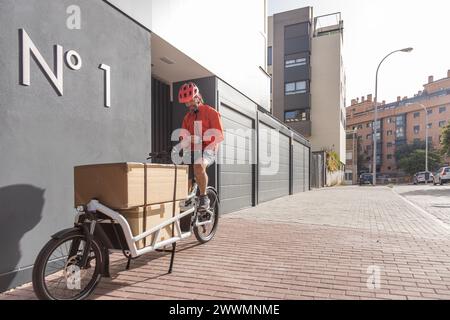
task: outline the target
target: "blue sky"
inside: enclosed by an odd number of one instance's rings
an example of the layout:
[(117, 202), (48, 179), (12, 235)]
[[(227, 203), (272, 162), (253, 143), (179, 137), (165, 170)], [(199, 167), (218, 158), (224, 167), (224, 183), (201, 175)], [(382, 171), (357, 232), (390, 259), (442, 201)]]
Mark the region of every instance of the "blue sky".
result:
[(381, 59), (389, 52), (406, 47), (414, 47), (414, 51), (410, 53), (401, 53), (391, 56), (384, 64), (380, 71), (379, 100), (393, 101), (398, 96), (411, 96), (421, 90), (427, 81), (429, 75), (434, 75), (435, 79), (445, 78), (450, 67), (450, 20), (448, 16), (450, 12), (450, 1), (440, 0), (420, 1), (416, 0), (268, 0), (269, 15), (280, 12), (311, 5), (314, 9), (314, 16), (337, 12), (341, 12), (344, 23), (344, 60), (347, 78), (347, 102), (354, 98), (374, 92), (376, 67)]

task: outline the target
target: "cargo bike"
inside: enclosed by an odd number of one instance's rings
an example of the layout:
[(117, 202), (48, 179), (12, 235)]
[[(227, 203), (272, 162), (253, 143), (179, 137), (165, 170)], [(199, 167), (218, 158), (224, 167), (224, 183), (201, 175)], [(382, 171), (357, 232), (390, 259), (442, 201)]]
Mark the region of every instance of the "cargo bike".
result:
[[(34, 265), (32, 278), (33, 288), (37, 297), (44, 300), (81, 300), (87, 298), (95, 289), (102, 277), (110, 277), (110, 252), (121, 252), (128, 259), (126, 270), (130, 269), (130, 262), (145, 254), (157, 251), (171, 253), (170, 262), (168, 273), (172, 272), (177, 242), (187, 238), (194, 234), (199, 243), (205, 243), (211, 240), (216, 233), (219, 220), (219, 199), (217, 191), (212, 187), (207, 187), (207, 194), (210, 200), (210, 209), (206, 211), (198, 211), (198, 202), (199, 188), (194, 178), (190, 192), (184, 201), (179, 202), (180, 209), (179, 213), (138, 235), (134, 235), (128, 222), (123, 215), (103, 204), (98, 199), (93, 199), (84, 205), (78, 207), (73, 227), (54, 234), (38, 255)], [(170, 225), (172, 233), (170, 238), (161, 241), (159, 234)], [(161, 159), (168, 158), (167, 153), (150, 153), (149, 159)], [(141, 248), (136, 244), (147, 240), (152, 239)], [(175, 164), (175, 177), (178, 168)]]

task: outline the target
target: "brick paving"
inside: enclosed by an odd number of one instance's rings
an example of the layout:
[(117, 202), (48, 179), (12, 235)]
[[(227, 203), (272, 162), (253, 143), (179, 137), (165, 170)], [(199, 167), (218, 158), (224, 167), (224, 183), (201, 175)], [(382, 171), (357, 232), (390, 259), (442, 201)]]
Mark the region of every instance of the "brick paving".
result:
[[(150, 254), (132, 262), (132, 270), (124, 271), (126, 261), (118, 255), (114, 255), (112, 265), (113, 279), (103, 279), (91, 299), (450, 299), (450, 230), (448, 225), (434, 215), (417, 209), (404, 201), (400, 195), (385, 187), (339, 187), (314, 191), (280, 199), (222, 217), (218, 234), (213, 241), (205, 245), (199, 245), (192, 239), (180, 243), (172, 275), (166, 274), (170, 255), (162, 253)], [(34, 299), (30, 284), (1, 295), (0, 299)]]

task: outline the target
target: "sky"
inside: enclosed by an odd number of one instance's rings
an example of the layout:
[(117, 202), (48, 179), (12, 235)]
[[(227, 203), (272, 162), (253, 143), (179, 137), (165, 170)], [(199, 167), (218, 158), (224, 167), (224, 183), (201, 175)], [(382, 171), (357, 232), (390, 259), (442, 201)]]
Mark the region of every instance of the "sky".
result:
[(314, 16), (332, 13), (341, 12), (344, 23), (344, 62), (347, 80), (346, 99), (348, 105), (353, 98), (364, 96), (375, 91), (375, 80), (376, 68), (384, 56), (395, 50), (409, 47), (413, 47), (414, 51), (410, 53), (397, 53), (388, 58), (383, 64), (379, 72), (378, 101), (386, 100), (388, 102), (396, 101), (397, 97), (412, 96), (418, 92), (428, 80), (428, 76), (433, 75), (435, 80), (447, 77), (447, 72), (450, 68), (450, 1), (446, 0), (287, 0), (268, 0), (269, 15), (307, 6), (312, 6)]

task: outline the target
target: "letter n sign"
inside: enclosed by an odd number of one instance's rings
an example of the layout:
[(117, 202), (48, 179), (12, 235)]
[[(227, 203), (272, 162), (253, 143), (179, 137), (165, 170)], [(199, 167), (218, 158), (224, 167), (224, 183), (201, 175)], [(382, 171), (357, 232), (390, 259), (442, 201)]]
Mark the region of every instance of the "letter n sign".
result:
[(41, 54), (24, 29), (19, 29), (20, 58), (20, 85), (30, 86), (30, 71), (31, 56), (32, 54), (39, 66), (43, 70), (44, 74), (56, 91), (59, 96), (63, 96), (63, 47), (59, 45), (55, 45), (54, 48), (55, 72), (52, 71)]

